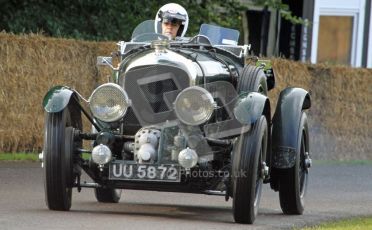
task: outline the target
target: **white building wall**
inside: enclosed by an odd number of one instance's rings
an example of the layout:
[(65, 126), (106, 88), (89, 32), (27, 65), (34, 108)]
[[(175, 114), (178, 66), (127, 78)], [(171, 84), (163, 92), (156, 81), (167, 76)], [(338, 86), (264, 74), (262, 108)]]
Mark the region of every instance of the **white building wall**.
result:
[(367, 61), (367, 68), (372, 68), (372, 5), (371, 3), (370, 16), (369, 27), (368, 44)]

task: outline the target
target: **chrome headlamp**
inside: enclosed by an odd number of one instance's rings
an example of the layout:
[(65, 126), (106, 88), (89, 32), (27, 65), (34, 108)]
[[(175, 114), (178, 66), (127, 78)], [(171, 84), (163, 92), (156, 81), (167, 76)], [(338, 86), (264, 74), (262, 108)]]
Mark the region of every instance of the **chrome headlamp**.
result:
[(179, 120), (183, 123), (189, 125), (199, 125), (209, 120), (216, 106), (212, 95), (205, 89), (201, 87), (197, 86), (193, 86), (183, 90), (177, 97), (174, 104), (175, 112)]
[(107, 122), (111, 122), (116, 121), (120, 119), (125, 115), (127, 110), (130, 105), (130, 101), (128, 97), (126, 92), (118, 85), (113, 83), (107, 83), (102, 85), (95, 89), (90, 97), (89, 102), (90, 108), (92, 112), (94, 117), (102, 121)]

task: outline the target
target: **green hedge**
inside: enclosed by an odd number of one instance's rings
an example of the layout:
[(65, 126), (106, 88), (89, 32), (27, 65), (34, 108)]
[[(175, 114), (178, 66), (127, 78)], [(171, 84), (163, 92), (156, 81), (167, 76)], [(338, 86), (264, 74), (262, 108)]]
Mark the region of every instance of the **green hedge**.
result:
[[(132, 32), (136, 25), (145, 20), (154, 19), (156, 13), (161, 6), (169, 2), (164, 0), (72, 0), (50, 0), (46, 1), (40, 0), (14, 0), (0, 1), (0, 31), (4, 30), (10, 32), (17, 34), (24, 33), (42, 33), (48, 36), (100, 41), (105, 40), (115, 41), (116, 40), (129, 40)], [(227, 27), (240, 29), (241, 25), (241, 16), (242, 8), (238, 0), (187, 0), (185, 1), (175, 0), (171, 2), (179, 3), (184, 6), (188, 12), (190, 18), (189, 29), (187, 35), (191, 36), (197, 33), (202, 23), (212, 23)]]

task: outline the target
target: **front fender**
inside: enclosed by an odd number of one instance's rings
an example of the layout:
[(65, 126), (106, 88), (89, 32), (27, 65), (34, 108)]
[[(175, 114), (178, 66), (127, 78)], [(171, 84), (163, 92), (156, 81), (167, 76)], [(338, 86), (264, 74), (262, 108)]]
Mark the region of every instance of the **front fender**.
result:
[(270, 113), (270, 104), (269, 99), (265, 96), (259, 93), (255, 92), (251, 92), (247, 94), (240, 96), (234, 107), (234, 114), (236, 118), (240, 123), (245, 124), (252, 124), (256, 122), (261, 116), (261, 115), (265, 115), (267, 117), (271, 117), (266, 114), (267, 112)]
[(294, 166), (296, 158), (296, 154), (298, 146), (298, 133), (302, 111), (311, 107), (311, 101), (309, 93), (305, 90), (300, 88), (287, 88), (281, 92), (279, 97), (275, 113), (273, 118), (272, 139), (272, 166), (275, 168), (290, 168)]
[(68, 104), (72, 95), (74, 94), (74, 91), (68, 87), (64, 86), (56, 86), (52, 88), (51, 88), (44, 97), (43, 102), (43, 106), (45, 111), (49, 113), (53, 113), (62, 111)]

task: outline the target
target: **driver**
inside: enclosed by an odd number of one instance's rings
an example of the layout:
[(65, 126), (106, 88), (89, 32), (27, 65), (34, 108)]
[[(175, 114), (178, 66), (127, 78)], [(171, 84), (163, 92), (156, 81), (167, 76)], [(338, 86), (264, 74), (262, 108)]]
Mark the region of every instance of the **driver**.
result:
[(156, 14), (155, 23), (155, 32), (160, 33), (167, 36), (171, 39), (175, 39), (177, 37), (183, 37), (187, 31), (189, 19), (187, 12), (181, 5), (174, 3), (168, 3), (160, 8)]

